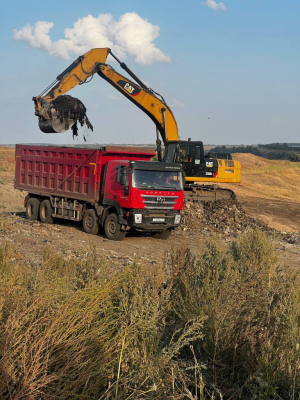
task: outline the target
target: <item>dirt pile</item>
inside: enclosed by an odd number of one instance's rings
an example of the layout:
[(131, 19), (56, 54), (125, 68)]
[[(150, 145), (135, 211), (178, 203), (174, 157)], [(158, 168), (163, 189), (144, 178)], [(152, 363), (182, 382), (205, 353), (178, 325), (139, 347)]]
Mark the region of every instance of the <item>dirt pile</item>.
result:
[(180, 227), (177, 232), (180, 234), (182, 232), (199, 232), (204, 231), (219, 232), (227, 234), (239, 232), (243, 232), (247, 229), (260, 227), (261, 228), (267, 228), (256, 219), (247, 215), (238, 202), (234, 200), (221, 200), (217, 202), (205, 204), (201, 203), (188, 201), (183, 212), (183, 219)]

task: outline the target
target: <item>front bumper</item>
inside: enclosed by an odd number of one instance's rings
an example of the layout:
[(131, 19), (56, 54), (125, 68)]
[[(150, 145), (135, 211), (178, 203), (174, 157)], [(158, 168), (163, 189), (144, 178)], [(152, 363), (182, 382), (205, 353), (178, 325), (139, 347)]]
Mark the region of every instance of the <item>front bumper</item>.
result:
[[(160, 212), (151, 210), (139, 209), (135, 209), (134, 211), (130, 211), (129, 215), (126, 219), (127, 221), (127, 225), (134, 228), (142, 230), (159, 231), (179, 227), (181, 220), (181, 218), (177, 217), (181, 215), (179, 210), (171, 210)], [(136, 215), (141, 215), (141, 217), (136, 218)], [(141, 220), (141, 222), (137, 222), (137, 220)]]

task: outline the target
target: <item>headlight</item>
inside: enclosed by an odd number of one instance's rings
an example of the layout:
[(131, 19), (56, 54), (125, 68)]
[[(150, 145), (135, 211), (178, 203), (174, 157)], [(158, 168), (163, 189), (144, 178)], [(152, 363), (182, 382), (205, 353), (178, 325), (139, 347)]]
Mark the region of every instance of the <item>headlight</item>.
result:
[(135, 223), (139, 223), (138, 224), (142, 223), (142, 214), (135, 214)]
[(174, 223), (177, 224), (179, 224), (181, 220), (181, 214), (176, 214), (175, 217)]

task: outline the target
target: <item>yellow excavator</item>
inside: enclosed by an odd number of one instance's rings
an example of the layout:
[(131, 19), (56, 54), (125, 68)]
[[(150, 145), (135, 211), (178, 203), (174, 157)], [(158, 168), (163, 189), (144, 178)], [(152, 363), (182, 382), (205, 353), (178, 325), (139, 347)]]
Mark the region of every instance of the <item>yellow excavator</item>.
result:
[[(173, 113), (162, 96), (147, 86), (122, 62), (115, 56), (109, 48), (95, 48), (78, 58), (64, 71), (38, 96), (33, 98), (35, 105), (35, 113), (39, 119), (39, 128), (46, 133), (64, 132), (73, 129), (73, 134), (77, 134), (77, 120), (82, 124), (86, 122), (88, 126), (92, 127), (85, 114), (86, 109), (80, 101), (70, 96), (63, 96), (76, 86), (90, 82), (96, 73), (110, 84), (149, 116), (156, 125), (158, 161), (177, 162), (182, 163), (186, 176), (186, 183), (211, 182), (215, 183), (222, 182), (240, 182), (241, 176), (241, 167), (239, 162), (231, 159), (218, 159), (204, 155), (203, 141), (180, 140), (177, 124)], [(135, 82), (133, 82), (120, 74), (110, 65), (105, 64), (109, 53)], [(160, 136), (165, 147), (163, 159), (162, 157)]]

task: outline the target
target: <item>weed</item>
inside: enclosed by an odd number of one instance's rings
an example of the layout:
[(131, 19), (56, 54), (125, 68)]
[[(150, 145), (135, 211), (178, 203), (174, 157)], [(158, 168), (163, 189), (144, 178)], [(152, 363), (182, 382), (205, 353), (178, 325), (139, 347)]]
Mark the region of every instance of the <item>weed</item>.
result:
[(299, 272), (278, 265), (271, 245), (261, 232), (251, 231), (231, 246), (228, 252), (221, 251), (216, 241), (210, 241), (201, 257), (194, 257), (188, 248), (182, 247), (169, 253), (161, 264), (146, 268), (138, 260), (111, 275), (106, 273), (110, 266), (102, 259), (98, 259), (94, 248), (89, 249), (86, 261), (66, 260), (48, 248), (39, 263), (19, 263), (17, 250), (10, 243), (0, 247), (0, 391), (2, 399), (121, 399), (210, 399), (237, 398), (251, 399), (298, 398), (300, 391), (300, 360), (299, 329), (300, 311)]

